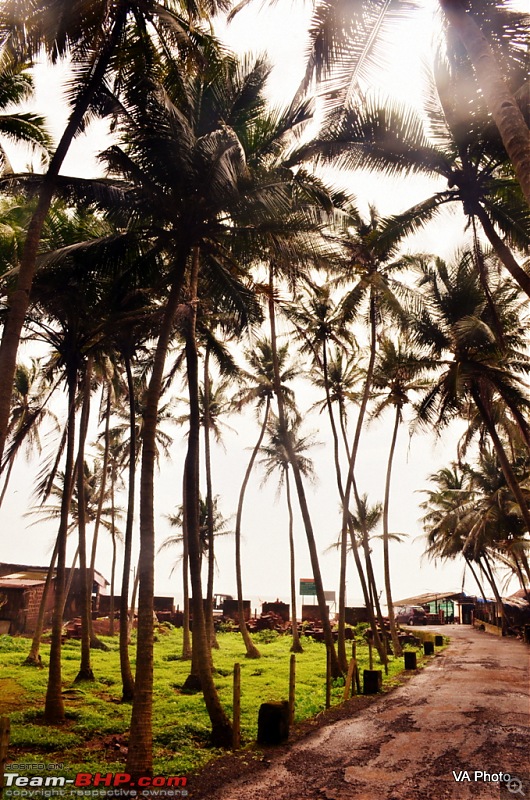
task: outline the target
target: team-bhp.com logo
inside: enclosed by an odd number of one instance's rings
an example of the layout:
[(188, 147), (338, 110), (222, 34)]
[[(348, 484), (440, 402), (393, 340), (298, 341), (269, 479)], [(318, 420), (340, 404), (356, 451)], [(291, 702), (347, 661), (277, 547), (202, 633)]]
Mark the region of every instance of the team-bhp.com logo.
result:
[[(46, 776), (25, 776), (15, 773), (9, 773), (4, 774), (4, 785), (6, 789), (12, 788), (23, 789), (40, 789), (73, 787), (81, 789), (120, 787), (143, 789), (183, 789), (187, 784), (187, 778), (183, 776), (140, 776), (133, 780), (129, 773), (78, 773), (75, 778), (66, 778), (60, 775)], [(175, 792), (175, 796), (182, 796), (188, 792)], [(135, 796), (137, 792), (126, 792), (130, 796)], [(173, 796), (171, 791), (166, 796)], [(19, 796), (31, 796), (23, 794)], [(10, 791), (9, 796), (14, 794)]]

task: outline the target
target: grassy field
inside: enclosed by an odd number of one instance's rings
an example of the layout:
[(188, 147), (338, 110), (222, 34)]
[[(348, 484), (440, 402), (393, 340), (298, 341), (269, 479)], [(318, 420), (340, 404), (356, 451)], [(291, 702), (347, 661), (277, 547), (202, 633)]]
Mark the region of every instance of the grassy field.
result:
[[(96, 682), (73, 684), (79, 665), (80, 645), (75, 641), (69, 641), (64, 645), (63, 660), (64, 692), (67, 720), (61, 728), (45, 726), (42, 722), (47, 670), (21, 665), (29, 649), (29, 640), (0, 635), (0, 713), (11, 718), (11, 735), (8, 762), (41, 763), (57, 763), (65, 765), (60, 773), (72, 778), (77, 772), (111, 772), (123, 770), (128, 729), (131, 707), (121, 703), (118, 640), (103, 637), (109, 648), (109, 652), (93, 651), (93, 666)], [(180, 690), (189, 671), (189, 662), (180, 661), (182, 631), (162, 626), (158, 631), (155, 648), (154, 735), (155, 775), (189, 775), (198, 770), (219, 753), (209, 745), (209, 723), (201, 694), (185, 694)], [(241, 729), (243, 746), (256, 741), (258, 708), (264, 701), (287, 699), (290, 638), (267, 631), (254, 636), (262, 655), (260, 660), (246, 660), (239, 633), (224, 633), (219, 635), (220, 650), (214, 651), (217, 687), (228, 714), (232, 714), (232, 675), (234, 662), (241, 663)], [(296, 656), (296, 723), (314, 715), (325, 708), (325, 646), (305, 638), (303, 654)], [(403, 668), (403, 659), (391, 659), (384, 686), (390, 686)], [(357, 639), (360, 670), (368, 667), (368, 651), (361, 635)], [(342, 681), (332, 689), (332, 704), (341, 702), (343, 690)], [(48, 648), (43, 646), (42, 655), (45, 666), (48, 658)]]

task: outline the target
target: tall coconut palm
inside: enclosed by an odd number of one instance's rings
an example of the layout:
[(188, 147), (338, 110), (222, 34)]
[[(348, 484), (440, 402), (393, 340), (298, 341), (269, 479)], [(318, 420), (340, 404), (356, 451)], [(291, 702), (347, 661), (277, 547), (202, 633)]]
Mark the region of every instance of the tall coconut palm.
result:
[(422, 364), (421, 357), (408, 346), (404, 336), (397, 342), (385, 335), (379, 343), (379, 356), (374, 370), (373, 385), (376, 395), (381, 395), (373, 412), (374, 417), (381, 415), (386, 408), (393, 407), (395, 411), (394, 422), (387, 464), (383, 510), (383, 537), (384, 577), (388, 614), (394, 651), (395, 655), (401, 655), (401, 646), (398, 638), (393, 607), (389, 548), (390, 536), (389, 523), (390, 493), (393, 463), (399, 427), (403, 419), (403, 407), (410, 402), (409, 393), (420, 391), (428, 386), (427, 382), (421, 379), (421, 372), (426, 370), (426, 365)]
[[(291, 490), (288, 469), (292, 469), (291, 456), (288, 452), (283, 427), (277, 417), (272, 417), (267, 429), (268, 435), (266, 443), (262, 445), (260, 450), (263, 455), (260, 462), (264, 470), (264, 482), (279, 472), (278, 493), (285, 484), (289, 524), (290, 579), (291, 601), (291, 622), (293, 642), (291, 648), (292, 652), (303, 652), (298, 633), (296, 605), (296, 580), (294, 530), (294, 518), (291, 497)], [(306, 454), (307, 450), (316, 444), (311, 434), (303, 437), (300, 433), (300, 421), (297, 417), (288, 420), (290, 437), (300, 473), (307, 479), (314, 480), (315, 474), (312, 461)]]
[(503, 474), (529, 530), (530, 526), (530, 513), (520, 485), (515, 475), (508, 455), (495, 424), (493, 410), (498, 399), (502, 402), (518, 427), (527, 446), (530, 441), (526, 414), (530, 404), (524, 379), (530, 370), (530, 361), (525, 351), (526, 327), (521, 317), (521, 303), (517, 290), (499, 280), (491, 290), (494, 306), (486, 298), (474, 265), (472, 254), (464, 253), (456, 263), (449, 265), (438, 259), (434, 266), (422, 267), (421, 283), (426, 305), (414, 328), (414, 336), (419, 344), (429, 350), (433, 366), (440, 370), (431, 388), (418, 404), (418, 419), (429, 424), (435, 423), (438, 430), (458, 415), (469, 401), (473, 402), (495, 449)]
[[(270, 420), (271, 406), (274, 395), (274, 380), (271, 344), (267, 339), (260, 339), (255, 344), (254, 349), (246, 351), (246, 357), (252, 370), (252, 374), (245, 370), (245, 377), (248, 382), (247, 386), (240, 390), (233, 401), (236, 409), (240, 410), (251, 403), (256, 404), (257, 415), (264, 404), (264, 406), (259, 435), (247, 466), (239, 494), (235, 530), (235, 558), (239, 625), (248, 658), (260, 658), (259, 650), (250, 638), (244, 617), (241, 553), (241, 532), (243, 508), (245, 495), (255, 461), (261, 447)], [(282, 391), (287, 402), (291, 407), (294, 400), (292, 392), (286, 384), (296, 376), (297, 370), (288, 363), (288, 344), (279, 347), (278, 354)]]
[[(330, 422), (333, 439), (334, 459), (336, 478), (341, 502), (344, 502), (344, 488), (341, 470), (340, 439), (334, 413), (330, 381), (329, 348), (334, 343), (338, 359), (339, 347), (342, 353), (355, 349), (355, 341), (348, 324), (350, 315), (343, 316), (340, 304), (332, 301), (331, 288), (327, 283), (322, 286), (313, 286), (309, 292), (302, 294), (297, 305), (288, 315), (295, 325), (302, 344), (301, 351), (311, 354), (313, 363), (313, 383), (315, 383), (314, 375), (318, 370), (325, 395), (325, 404)], [(339, 663), (344, 673), (348, 670), (348, 662), (346, 653), (345, 626), (346, 578), (347, 554), (347, 533), (345, 529), (341, 547), (339, 586), (339, 606), (337, 647)], [(338, 413), (343, 414), (344, 410), (342, 407)]]
[[(30, 62), (43, 50), (54, 62), (68, 55), (75, 66), (76, 80), (71, 96), (72, 111), (63, 133), (51, 159), (39, 193), (38, 201), (29, 226), (20, 262), (16, 288), (13, 292), (0, 346), (0, 458), (2, 458), (9, 415), (10, 392), (20, 335), (27, 311), (42, 231), (56, 188), (59, 172), (73, 140), (86, 121), (87, 112), (103, 112), (109, 108), (108, 88), (113, 82), (117, 89), (126, 83), (128, 70), (132, 59), (125, 56), (129, 49), (134, 53), (142, 47), (149, 61), (150, 34), (169, 52), (176, 47), (182, 63), (205, 49), (213, 56), (212, 39), (200, 33), (197, 22), (203, 7), (172, 2), (140, 4), (134, 0), (110, 5), (105, 2), (80, 2), (74, 5), (63, 0), (48, 0), (38, 6), (11, 0), (3, 4), (0, 16), (0, 39), (6, 50), (15, 53), (18, 60)], [(209, 10), (213, 10), (216, 3), (208, 3)]]
[[(513, 254), (514, 247), (526, 250), (530, 241), (530, 211), (507, 167), (505, 151), (489, 126), (489, 119), (482, 109), (474, 106), (466, 89), (461, 87), (442, 60), (438, 59), (429, 83), (425, 115), (396, 103), (381, 104), (372, 98), (331, 120), (328, 127), (310, 149), (326, 159), (333, 159), (336, 164), (348, 168), (361, 167), (386, 176), (417, 174), (432, 177), (439, 176), (447, 181), (447, 188), (436, 192), (407, 210), (393, 217), (395, 228), (404, 234), (416, 231), (436, 216), (447, 204), (458, 202), (470, 223), (477, 220), (498, 257), (526, 294), (530, 296), (530, 280)], [(386, 228), (390, 235), (393, 227), (390, 221)]]
[[(440, 0), (440, 5), (451, 28), (464, 45), (475, 74), (479, 88), (501, 136), (503, 144), (512, 163), (518, 180), (528, 204), (530, 206), (530, 133), (527, 122), (507, 81), (508, 76), (506, 70), (502, 70), (494, 50), (495, 40), (486, 36), (480, 26), (481, 14), (484, 19), (484, 4), (472, 3), (471, 14), (462, 0)], [(520, 23), (515, 28), (516, 32), (523, 34), (520, 51), (524, 63), (524, 51), (527, 46), (529, 16), (513, 11), (511, 15), (500, 3), (488, 3), (490, 14), (498, 9), (503, 12), (506, 27), (501, 38), (508, 40), (514, 38), (514, 23)]]

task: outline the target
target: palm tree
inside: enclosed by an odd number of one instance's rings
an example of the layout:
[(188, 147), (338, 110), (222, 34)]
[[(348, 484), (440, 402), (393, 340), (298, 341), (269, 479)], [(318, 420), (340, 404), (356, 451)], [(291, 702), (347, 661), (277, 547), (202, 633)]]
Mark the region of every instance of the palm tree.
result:
[[(353, 441), (347, 450), (349, 457), (347, 477), (344, 489), (342, 530), (344, 535), (349, 528), (353, 553), (376, 645), (382, 661), (386, 662), (386, 653), (378, 632), (373, 607), (370, 601), (369, 587), (376, 584), (368, 541), (367, 531), (362, 538), (367, 573), (365, 577), (358, 551), (349, 508), (351, 494), (353, 490), (359, 518), (362, 524), (364, 517), (361, 513), (361, 498), (355, 474), (355, 467), (368, 404), (371, 395), (378, 343), (378, 323), (382, 315), (402, 326), (407, 323), (407, 312), (403, 303), (411, 295), (406, 286), (395, 277), (406, 266), (406, 259), (395, 257), (404, 232), (395, 229), (389, 233), (387, 225), (379, 217), (375, 209), (370, 208), (370, 221), (365, 222), (356, 214), (356, 234), (347, 245), (350, 256), (350, 267), (345, 271), (343, 281), (352, 275), (358, 280), (348, 291), (342, 302), (344, 319), (353, 320), (367, 306), (366, 314), (369, 330), (369, 355)], [(372, 591), (382, 631), (382, 620), (377, 591)]]
[[(468, 11), (463, 3), (458, 0), (440, 0), (440, 5), (451, 28), (462, 42), (472, 65), (478, 85), (499, 132), (504, 146), (514, 168), (517, 178), (527, 202), (530, 206), (530, 134), (527, 123), (517, 101), (508, 85), (506, 70), (502, 71), (493, 48), (495, 41), (485, 35), (478, 24), (481, 14), (484, 19), (484, 4), (473, 3), (472, 14)], [(514, 37), (514, 23), (519, 22), (515, 30), (524, 34), (526, 27), (526, 38), (523, 38), (521, 51), (526, 47), (528, 31), (528, 16), (514, 12), (510, 15), (505, 7), (501, 8), (506, 27), (502, 32), (504, 36), (499, 38), (509, 39)], [(501, 4), (488, 3), (488, 10), (491, 14), (497, 10)], [(526, 66), (523, 79), (526, 80)]]
[(401, 655), (401, 646), (398, 638), (392, 599), (389, 549), (390, 534), (389, 527), (390, 492), (393, 462), (399, 427), (403, 419), (403, 408), (409, 401), (409, 393), (424, 389), (428, 384), (419, 376), (426, 368), (418, 354), (409, 347), (405, 337), (400, 338), (397, 344), (385, 335), (379, 342), (378, 360), (375, 365), (372, 384), (377, 395), (385, 395), (378, 401), (373, 413), (374, 418), (381, 415), (387, 407), (395, 408), (394, 423), (387, 465), (383, 511), (383, 535), (384, 577), (388, 614), (393, 645), (395, 655)]
[[(16, 143), (24, 143), (41, 152), (43, 159), (47, 157), (51, 142), (45, 126), (44, 118), (31, 112), (16, 112), (11, 109), (29, 99), (33, 92), (33, 80), (27, 65), (17, 61), (12, 52), (8, 48), (4, 48), (0, 54), (0, 113), (0, 137)], [(0, 143), (0, 175), (9, 176), (13, 171), (4, 148)]]
[[(259, 650), (250, 638), (244, 616), (241, 559), (241, 528), (244, 500), (247, 487), (256, 458), (260, 450), (270, 419), (271, 405), (274, 395), (274, 375), (271, 343), (264, 338), (257, 341), (252, 350), (246, 350), (246, 357), (253, 371), (252, 374), (244, 373), (247, 381), (252, 380), (252, 385), (248, 385), (241, 389), (234, 399), (234, 407), (239, 410), (251, 403), (255, 403), (257, 415), (264, 404), (263, 415), (258, 438), (253, 448), (240, 490), (237, 509), (235, 532), (235, 555), (239, 626), (244, 641), (247, 658), (260, 658)], [(289, 349), (287, 343), (278, 349), (278, 356), (282, 389), (287, 403), (292, 408), (294, 400), (292, 392), (286, 384), (296, 376), (297, 370), (287, 363)]]
[[(331, 296), (331, 288), (327, 283), (322, 286), (312, 286), (310, 290), (299, 298), (299, 303), (289, 314), (290, 319), (294, 322), (297, 333), (302, 342), (302, 351), (311, 354), (313, 363), (312, 370), (313, 374), (312, 381), (316, 385), (315, 374), (321, 375), (321, 382), (325, 395), (325, 404), (330, 422), (333, 439), (335, 471), (340, 498), (344, 503), (344, 491), (341, 470), (339, 435), (337, 428), (333, 407), (332, 390), (330, 383), (329, 346), (334, 343), (336, 350), (335, 368), (338, 364), (339, 354), (355, 348), (354, 338), (348, 326), (349, 314), (343, 315), (340, 303), (333, 303)], [(345, 639), (346, 568), (347, 564), (347, 533), (345, 529), (341, 547), (339, 586), (339, 610), (337, 647), (339, 663), (343, 673), (348, 670)], [(338, 410), (342, 417), (340, 425), (344, 426), (344, 405)], [(343, 385), (338, 391), (344, 390)]]
[[(296, 606), (296, 584), (294, 530), (294, 523), (289, 472), (292, 467), (291, 456), (288, 452), (284, 430), (277, 417), (272, 417), (267, 428), (268, 438), (265, 444), (261, 446), (260, 451), (264, 454), (260, 461), (264, 469), (264, 482), (279, 471), (278, 494), (285, 484), (288, 511), (289, 527), (290, 575), (291, 600), (291, 616), (293, 641), (291, 652), (303, 652), (298, 633)], [(306, 479), (315, 480), (315, 474), (313, 464), (309, 457), (305, 454), (309, 448), (316, 444), (312, 436), (301, 436), (299, 431), (300, 425), (299, 416), (288, 420), (291, 445), (295, 455), (298, 470)]]
[[(183, 6), (170, 0), (161, 4), (150, 1), (147, 5), (131, 0), (114, 5), (103, 2), (82, 2), (74, 7), (64, 0), (48, 0), (37, 7), (9, 0), (3, 4), (0, 16), (0, 36), (6, 52), (12, 49), (18, 60), (30, 62), (43, 50), (54, 62), (68, 55), (76, 68), (76, 85), (72, 100), (72, 112), (43, 179), (37, 204), (30, 223), (21, 257), (16, 289), (13, 293), (0, 347), (0, 459), (2, 458), (9, 416), (10, 391), (15, 370), (19, 339), (28, 307), (38, 251), (44, 224), (55, 192), (59, 173), (72, 141), (81, 128), (89, 111), (97, 112), (107, 105), (103, 99), (113, 79), (117, 89), (126, 83), (133, 58), (115, 58), (116, 54), (143, 49), (148, 62), (152, 54), (149, 34), (168, 52), (177, 47), (181, 65), (206, 49), (213, 58), (212, 39), (201, 33), (196, 23), (203, 9), (192, 3)], [(212, 2), (207, 4), (211, 11), (217, 6)]]
[(418, 417), (422, 422), (436, 425), (438, 431), (465, 408), (469, 400), (474, 404), (494, 447), (506, 481), (530, 531), (530, 512), (495, 423), (494, 410), (497, 401), (502, 401), (528, 447), (530, 439), (525, 413), (530, 403), (523, 378), (530, 370), (530, 361), (525, 351), (526, 328), (521, 318), (521, 305), (518, 292), (511, 286), (498, 280), (491, 290), (492, 304), (485, 296), (470, 253), (464, 253), (456, 264), (449, 265), (438, 259), (434, 266), (423, 266), (420, 281), (425, 298), (425, 308), (414, 327), (414, 336), (419, 345), (427, 349), (433, 366), (441, 370), (432, 387), (418, 404)]
[(439, 58), (430, 83), (425, 117), (415, 110), (390, 102), (381, 107), (377, 101), (369, 100), (332, 120), (320, 138), (309, 149), (326, 159), (333, 159), (338, 166), (350, 168), (361, 167), (386, 176), (417, 174), (432, 177), (438, 176), (447, 181), (447, 187), (387, 221), (386, 227), (388, 235), (404, 235), (417, 231), (436, 216), (445, 205), (458, 201), (472, 226), (478, 220), (487, 238), (501, 261), (526, 294), (530, 296), (530, 280), (513, 255), (512, 248), (526, 249), (530, 240), (530, 213), (517, 185), (507, 169), (505, 152), (489, 127), (487, 116), (473, 106), (465, 90), (456, 93), (454, 78)]
[(17, 365), (13, 392), (11, 416), (8, 432), (8, 448), (0, 473), (6, 469), (3, 487), (0, 496), (0, 506), (4, 500), (15, 459), (22, 446), (25, 445), (27, 456), (32, 452), (41, 453), (41, 443), (39, 433), (39, 428), (44, 421), (51, 420), (57, 428), (57, 418), (47, 404), (55, 387), (51, 385), (41, 369), (41, 364), (39, 359), (32, 358), (29, 365), (25, 364)]

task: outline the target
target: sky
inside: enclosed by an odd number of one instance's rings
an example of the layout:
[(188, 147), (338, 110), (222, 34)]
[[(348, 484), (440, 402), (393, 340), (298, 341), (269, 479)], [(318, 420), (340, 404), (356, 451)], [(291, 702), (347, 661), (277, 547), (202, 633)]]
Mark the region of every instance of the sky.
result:
[[(463, 568), (460, 562), (436, 565), (423, 558), (424, 542), (419, 506), (429, 475), (453, 459), (460, 426), (449, 427), (439, 438), (423, 433), (410, 437), (406, 421), (399, 434), (392, 485), (390, 529), (407, 535), (403, 543), (391, 545), (393, 595), (395, 600), (430, 591), (459, 591), (463, 584)], [(275, 484), (262, 485), (263, 472), (258, 466), (251, 479), (243, 519), (243, 553), (245, 597), (251, 598), (254, 609), (260, 600), (289, 598), (289, 565), (285, 495), (277, 496)], [(227, 43), (237, 51), (267, 52), (274, 65), (269, 88), (272, 103), (287, 103), (302, 77), (308, 10), (300, 5), (279, 3), (260, 12), (245, 10), (222, 32)], [(338, 553), (329, 549), (336, 540), (341, 526), (329, 425), (326, 416), (309, 415), (304, 433), (313, 432), (320, 445), (311, 453), (318, 479), (307, 491), (320, 554), (325, 590), (338, 590)], [(37, 469), (36, 459), (26, 462), (20, 457), (14, 469), (10, 494), (0, 511), (0, 526), (7, 534), (1, 549), (3, 561), (46, 564), (56, 530), (49, 522), (30, 527), (24, 512), (33, 505), (32, 486)], [(388, 56), (391, 67), (374, 78), (372, 92), (390, 92), (400, 99), (417, 105), (420, 101), (422, 63), (433, 32), (434, 1), (426, 0), (420, 11), (401, 30)], [(226, 420), (233, 430), (226, 430), (223, 447), (213, 448), (214, 493), (220, 495), (220, 508), (228, 519), (235, 513), (240, 485), (259, 429), (251, 413)], [(433, 184), (423, 179), (386, 181), (358, 172), (348, 179), (361, 204), (375, 203), (383, 214), (397, 213), (433, 191)], [(360, 492), (368, 494), (372, 504), (383, 499), (391, 417), (369, 423), (363, 431), (357, 473)], [(156, 527), (157, 545), (173, 532), (166, 517), (181, 501), (181, 477), (185, 443), (183, 428), (174, 426), (165, 428), (175, 439), (171, 460), (161, 464), (156, 487)], [(33, 108), (49, 113), (50, 125), (55, 137), (61, 133), (66, 107), (60, 103), (61, 85), (67, 74), (66, 64), (52, 69), (44, 64), (36, 69), (36, 95)], [(97, 122), (75, 142), (62, 171), (87, 177), (98, 172), (96, 153), (108, 143), (105, 122)], [(462, 242), (462, 218), (448, 214), (407, 245), (412, 250), (434, 251), (448, 259)], [(180, 566), (170, 575), (180, 553), (167, 551), (156, 558), (156, 594), (176, 596), (176, 603), (182, 603)], [(217, 543), (216, 591), (235, 595), (234, 538), (226, 535)], [(299, 578), (311, 577), (310, 560), (297, 507), (295, 524), (297, 573)], [(352, 562), (348, 567), (347, 604), (362, 605), (362, 597)], [(305, 413), (317, 399), (308, 382), (300, 380), (297, 389), (298, 403)], [(110, 547), (108, 541), (102, 548), (96, 566), (109, 579), (110, 575)], [(383, 586), (381, 544), (374, 540), (373, 553), (379, 587)], [(470, 594), (477, 591), (470, 575), (463, 586)], [(24, 169), (20, 154), (11, 155), (16, 169)]]

